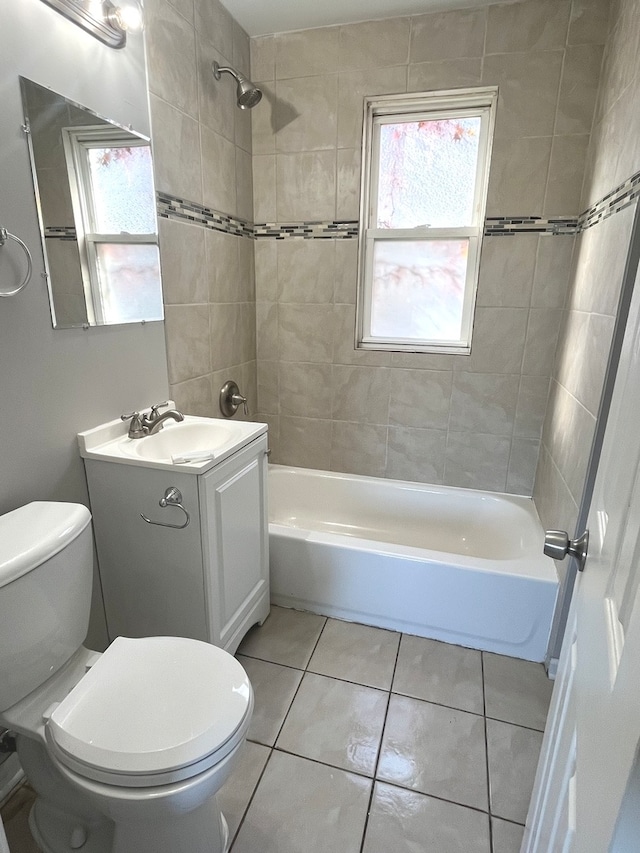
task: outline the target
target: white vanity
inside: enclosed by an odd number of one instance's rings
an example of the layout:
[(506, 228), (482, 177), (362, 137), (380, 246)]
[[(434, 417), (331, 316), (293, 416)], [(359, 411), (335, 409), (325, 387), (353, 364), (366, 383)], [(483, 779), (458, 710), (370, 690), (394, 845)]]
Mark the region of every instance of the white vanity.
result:
[[(182, 423), (168, 422), (160, 432), (137, 439), (127, 438), (127, 427), (118, 419), (77, 436), (87, 476), (109, 637), (163, 635), (185, 636), (208, 641), (233, 653), (249, 627), (263, 622), (269, 612), (268, 530), (266, 491), (267, 425), (186, 416)], [(187, 457), (198, 457), (186, 462), (172, 461)]]

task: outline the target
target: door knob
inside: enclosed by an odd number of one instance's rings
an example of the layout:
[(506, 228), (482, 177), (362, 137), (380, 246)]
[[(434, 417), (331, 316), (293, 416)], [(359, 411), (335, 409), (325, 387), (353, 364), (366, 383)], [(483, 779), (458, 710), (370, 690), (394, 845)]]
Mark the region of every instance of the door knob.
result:
[(579, 570), (582, 571), (587, 557), (589, 537), (589, 531), (585, 530), (581, 536), (575, 539), (571, 540), (566, 531), (558, 530), (547, 530), (545, 534), (544, 554), (552, 558), (558, 560), (564, 559), (567, 555), (571, 555), (577, 559), (579, 564)]

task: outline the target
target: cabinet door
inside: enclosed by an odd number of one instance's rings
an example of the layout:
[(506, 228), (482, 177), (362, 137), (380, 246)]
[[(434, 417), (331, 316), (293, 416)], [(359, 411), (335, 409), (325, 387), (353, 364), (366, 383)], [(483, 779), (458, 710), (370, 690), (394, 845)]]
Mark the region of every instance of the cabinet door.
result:
[[(86, 468), (109, 639), (114, 640), (116, 636), (141, 637), (156, 635), (170, 635), (209, 640), (208, 627), (203, 599), (203, 560), (199, 522), (199, 504), (197, 477), (190, 473), (160, 470), (85, 459)], [(182, 530), (144, 523), (140, 513), (161, 522), (182, 523), (183, 514), (175, 508), (159, 508), (159, 501), (171, 485), (182, 491), (183, 503), (191, 517), (191, 524)]]
[(269, 601), (268, 556), (268, 528), (266, 494), (266, 437), (261, 437), (227, 461), (200, 478), (200, 499), (205, 565), (205, 584), (211, 641), (233, 653), (246, 631), (257, 622), (262, 622), (268, 613)]

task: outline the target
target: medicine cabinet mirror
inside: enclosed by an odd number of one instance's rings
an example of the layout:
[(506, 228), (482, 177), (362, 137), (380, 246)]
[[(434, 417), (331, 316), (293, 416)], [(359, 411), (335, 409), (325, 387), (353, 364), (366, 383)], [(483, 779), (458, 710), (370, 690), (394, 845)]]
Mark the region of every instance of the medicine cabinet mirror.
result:
[(153, 321), (164, 319), (159, 260), (155, 193), (149, 140), (42, 86), (21, 77), (21, 86), (25, 119), (46, 269), (53, 325), (56, 329)]

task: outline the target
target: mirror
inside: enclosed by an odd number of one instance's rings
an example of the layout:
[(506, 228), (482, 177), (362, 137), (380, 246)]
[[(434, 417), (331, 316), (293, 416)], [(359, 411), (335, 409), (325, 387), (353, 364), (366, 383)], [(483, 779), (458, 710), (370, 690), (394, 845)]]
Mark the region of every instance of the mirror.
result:
[(159, 260), (155, 193), (149, 140), (106, 119), (52, 91), (24, 78), (20, 78), (25, 119), (47, 276), (54, 329), (163, 320), (163, 307)]

